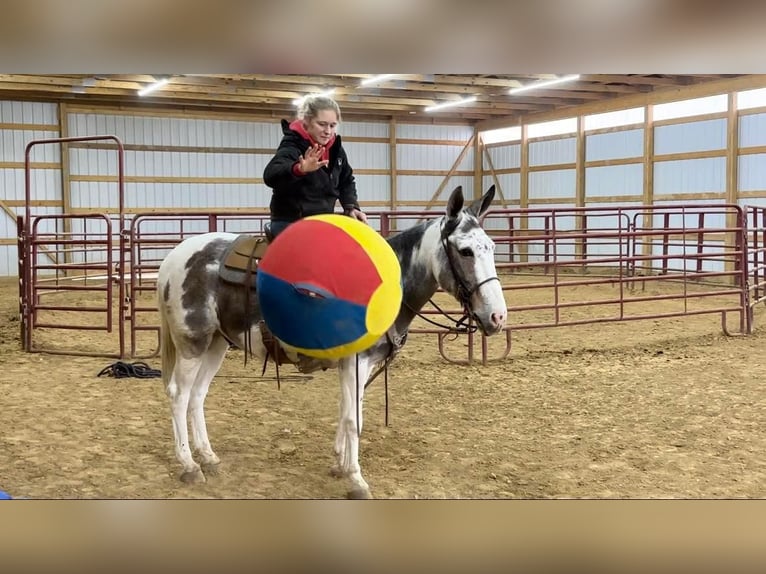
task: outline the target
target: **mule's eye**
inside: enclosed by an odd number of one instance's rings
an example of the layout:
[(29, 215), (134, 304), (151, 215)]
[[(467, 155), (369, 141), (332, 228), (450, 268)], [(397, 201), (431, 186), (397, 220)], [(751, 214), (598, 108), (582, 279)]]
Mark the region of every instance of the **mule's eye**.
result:
[(473, 257), (474, 253), (473, 253), (472, 249), (465, 247), (467, 248), (463, 248), (459, 249), (459, 254), (464, 257)]

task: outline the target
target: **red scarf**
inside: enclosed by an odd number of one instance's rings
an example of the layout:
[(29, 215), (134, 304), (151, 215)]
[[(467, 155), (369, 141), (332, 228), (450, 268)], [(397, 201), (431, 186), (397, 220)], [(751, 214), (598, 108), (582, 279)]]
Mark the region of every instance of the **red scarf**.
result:
[[(303, 120), (297, 119), (290, 123), (289, 128), (298, 133), (312, 145), (317, 144), (303, 126)], [(329, 161), (329, 151), (335, 140), (336, 135), (333, 135), (325, 146), (323, 151), (322, 160), (326, 160)]]

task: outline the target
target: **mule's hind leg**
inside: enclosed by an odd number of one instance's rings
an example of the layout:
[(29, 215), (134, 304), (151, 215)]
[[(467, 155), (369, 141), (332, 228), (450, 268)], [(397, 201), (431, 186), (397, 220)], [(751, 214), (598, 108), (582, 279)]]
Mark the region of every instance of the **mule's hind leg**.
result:
[(222, 336), (216, 336), (211, 343), (207, 351), (202, 357), (202, 362), (193, 385), (191, 392), (189, 408), (193, 445), (201, 460), (203, 471), (207, 474), (215, 474), (220, 460), (211, 447), (208, 436), (204, 413), (204, 402), (213, 378), (221, 366), (229, 344)]
[(193, 384), (203, 362), (201, 357), (186, 359), (177, 354), (170, 382), (167, 389), (167, 393), (171, 401), (171, 410), (175, 443), (175, 450), (176, 456), (183, 468), (180, 480), (189, 483), (205, 482), (205, 478), (198, 464), (193, 460), (189, 442), (187, 423), (187, 413)]

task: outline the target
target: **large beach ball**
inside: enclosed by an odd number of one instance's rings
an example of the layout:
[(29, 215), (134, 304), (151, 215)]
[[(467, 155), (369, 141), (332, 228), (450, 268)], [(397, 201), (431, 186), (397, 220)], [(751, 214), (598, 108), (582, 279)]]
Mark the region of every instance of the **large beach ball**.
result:
[(323, 359), (339, 359), (367, 349), (392, 325), (399, 311), (402, 299), (401, 270), (397, 257), (390, 246), (374, 229), (350, 217), (334, 214), (307, 217), (291, 224), (271, 243), (257, 268), (257, 292), (264, 320), (274, 336), (287, 346), (302, 354)]

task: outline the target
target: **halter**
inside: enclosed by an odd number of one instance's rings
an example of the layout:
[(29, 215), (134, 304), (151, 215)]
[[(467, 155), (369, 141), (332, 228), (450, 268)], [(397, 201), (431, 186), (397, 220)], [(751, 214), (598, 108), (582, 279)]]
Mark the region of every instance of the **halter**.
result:
[(428, 300), (431, 304), (441, 315), (454, 322), (454, 326), (445, 325), (431, 319), (403, 301), (403, 305), (426, 322), (445, 329), (449, 332), (456, 335), (477, 332), (478, 326), (474, 324), (465, 324), (470, 318), (477, 318), (470, 307), (470, 298), (483, 285), (493, 280), (501, 281), (497, 276), (490, 277), (476, 284), (473, 288), (469, 288), (465, 280), (460, 274), (454, 260), (454, 256), (449, 248), (447, 238), (457, 229), (457, 222), (447, 222), (441, 232), (440, 240), (450, 266), (450, 270), (457, 285), (456, 297), (463, 308), (463, 316), (458, 319), (451, 316), (437, 305), (432, 299)]

